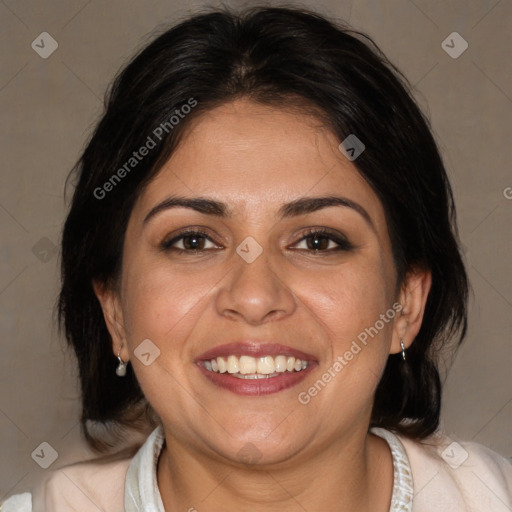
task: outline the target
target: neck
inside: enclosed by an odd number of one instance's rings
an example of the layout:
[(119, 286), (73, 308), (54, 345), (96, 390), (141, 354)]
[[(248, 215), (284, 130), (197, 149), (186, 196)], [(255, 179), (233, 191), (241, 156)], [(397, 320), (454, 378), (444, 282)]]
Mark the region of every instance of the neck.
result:
[(247, 509), (253, 507), (262, 512), (281, 512), (285, 510), (320, 510), (389, 512), (393, 482), (393, 469), (391, 453), (386, 442), (377, 436), (360, 433), (322, 447), (315, 446), (313, 458), (310, 454), (297, 455), (282, 463), (265, 465), (244, 465), (217, 458), (205, 458), (204, 454), (180, 443), (166, 432), (166, 441), (159, 460), (157, 472), (159, 489), (166, 510), (221, 510), (231, 512)]

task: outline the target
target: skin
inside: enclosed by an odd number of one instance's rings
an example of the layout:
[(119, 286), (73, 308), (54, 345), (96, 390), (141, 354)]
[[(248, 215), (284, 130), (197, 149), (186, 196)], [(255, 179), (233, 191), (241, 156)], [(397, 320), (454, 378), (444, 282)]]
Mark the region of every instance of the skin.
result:
[[(367, 433), (375, 390), (390, 353), (399, 353), (401, 338), (407, 347), (418, 333), (431, 283), (430, 273), (416, 270), (399, 287), (382, 203), (351, 162), (338, 150), (339, 139), (315, 117), (295, 111), (264, 106), (242, 99), (217, 108), (193, 120), (175, 153), (142, 193), (132, 211), (125, 238), (122, 273), (116, 290), (94, 284), (112, 337), (113, 352), (130, 361), (146, 397), (163, 421), (166, 443), (158, 463), (158, 484), (166, 510), (235, 511), (257, 509), (264, 512), (338, 510), (389, 511), (393, 482), (392, 457), (386, 441)], [(282, 343), (315, 355), (319, 365), (298, 386), (273, 394), (255, 397), (239, 396), (211, 384), (196, 367), (193, 360), (207, 349), (242, 338)], [(397, 301), (404, 307), (306, 406), (298, 402), (298, 392), (307, 391), (364, 330), (374, 324)], [(276, 215), (281, 206), (298, 198), (340, 195), (364, 207), (372, 224), (351, 207), (335, 206), (280, 221)], [(173, 194), (189, 197), (205, 197), (226, 203), (232, 214), (227, 219), (180, 207), (161, 211), (144, 224), (144, 218), (157, 205)], [(160, 248), (163, 241), (173, 239), (181, 229), (201, 226), (213, 241), (203, 240), (202, 251), (182, 254)], [(351, 250), (332, 251), (338, 244), (320, 237), (321, 249), (315, 253), (304, 237), (310, 227), (326, 227), (347, 238), (353, 246)], [(133, 355), (138, 345), (148, 337), (160, 350), (160, 356), (147, 367)], [(235, 250), (248, 235), (254, 238), (264, 251), (253, 263), (247, 263)], [(254, 464), (244, 464), (238, 452), (250, 442), (259, 459)], [(190, 247), (191, 238), (176, 241), (175, 248)]]

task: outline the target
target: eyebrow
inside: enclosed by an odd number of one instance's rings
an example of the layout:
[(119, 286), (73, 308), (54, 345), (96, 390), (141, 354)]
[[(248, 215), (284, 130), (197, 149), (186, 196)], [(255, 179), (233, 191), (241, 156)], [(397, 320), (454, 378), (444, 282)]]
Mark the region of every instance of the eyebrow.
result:
[[(375, 227), (369, 214), (361, 205), (347, 198), (338, 196), (326, 196), (324, 197), (305, 197), (294, 200), (281, 206), (278, 212), (278, 218), (283, 219), (290, 218), (318, 211), (328, 207), (339, 206), (349, 208), (360, 214), (375, 232)], [(152, 218), (164, 211), (174, 208), (188, 208), (203, 214), (217, 217), (226, 218), (232, 217), (232, 212), (226, 204), (209, 198), (197, 197), (191, 198), (180, 196), (171, 196), (155, 206), (150, 211), (144, 219), (143, 224), (145, 224)]]

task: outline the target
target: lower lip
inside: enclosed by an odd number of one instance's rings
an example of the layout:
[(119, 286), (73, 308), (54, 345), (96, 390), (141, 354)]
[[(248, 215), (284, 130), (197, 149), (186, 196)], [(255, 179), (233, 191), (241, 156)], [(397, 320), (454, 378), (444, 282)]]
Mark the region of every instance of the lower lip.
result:
[(269, 378), (253, 379), (242, 379), (235, 377), (228, 373), (217, 373), (206, 369), (201, 363), (197, 363), (198, 367), (209, 381), (218, 386), (239, 395), (254, 396), (266, 395), (278, 392), (292, 387), (303, 381), (317, 364), (311, 361), (306, 369), (296, 372), (283, 372), (278, 376)]

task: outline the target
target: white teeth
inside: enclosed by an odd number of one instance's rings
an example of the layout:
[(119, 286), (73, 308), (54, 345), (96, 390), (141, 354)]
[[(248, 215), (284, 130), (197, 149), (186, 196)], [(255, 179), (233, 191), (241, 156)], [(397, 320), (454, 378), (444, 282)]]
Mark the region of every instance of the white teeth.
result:
[(234, 374), (239, 372), (239, 362), (237, 357), (232, 355), (228, 357), (227, 363), (228, 367), (228, 371), (230, 374)]
[(239, 359), (239, 373), (244, 374), (256, 373), (257, 367), (256, 359), (252, 357), (243, 355)]
[(224, 373), (227, 371), (227, 367), (226, 363), (222, 357), (219, 357), (216, 359), (219, 370), (220, 373)]
[(267, 357), (262, 357), (258, 359), (257, 364), (257, 373), (267, 375), (275, 372), (275, 366), (273, 358), (270, 356), (265, 356)]
[[(283, 372), (287, 370), (287, 359), (286, 357), (282, 355), (277, 355), (274, 360), (275, 366), (275, 371), (278, 372)], [(305, 360), (306, 366), (307, 368), (307, 363)]]
[(247, 379), (251, 380), (258, 379), (263, 379), (275, 377), (279, 375), (280, 374), (275, 373), (266, 375), (260, 374), (254, 373), (256, 374), (242, 375), (238, 373), (233, 375), (235, 377), (242, 379)]
[(304, 370), (309, 366), (309, 362), (292, 356), (288, 357), (284, 355), (271, 356), (267, 356), (256, 358), (245, 355), (238, 357), (234, 355), (230, 355), (226, 359), (219, 357), (204, 361), (204, 366), (208, 371), (212, 371), (218, 373), (229, 373), (236, 377), (241, 378), (254, 379), (275, 377), (286, 371), (291, 372), (296, 372)]

